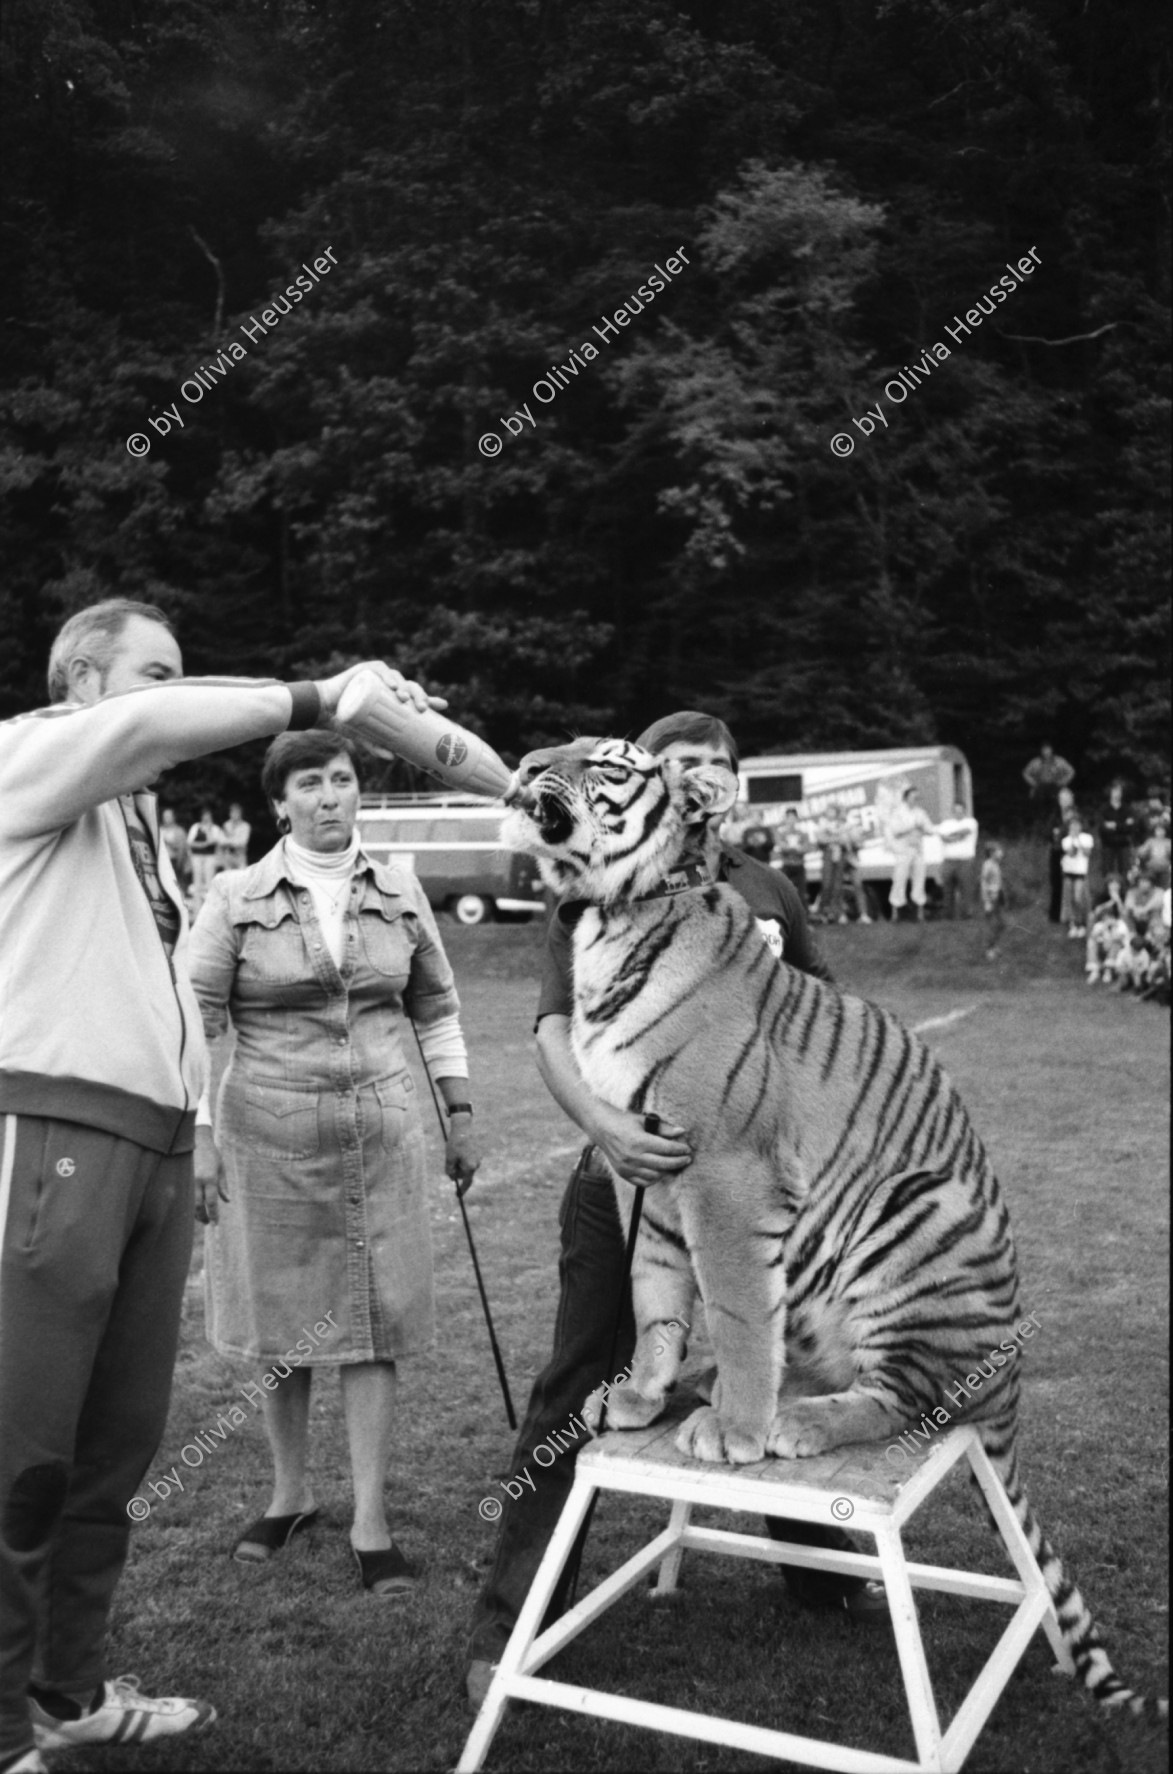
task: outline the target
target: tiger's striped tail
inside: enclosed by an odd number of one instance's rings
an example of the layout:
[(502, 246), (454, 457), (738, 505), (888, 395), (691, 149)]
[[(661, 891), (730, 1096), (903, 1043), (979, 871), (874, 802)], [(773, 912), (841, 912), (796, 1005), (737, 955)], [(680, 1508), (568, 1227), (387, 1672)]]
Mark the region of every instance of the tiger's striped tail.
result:
[(1015, 1429), (988, 1422), (976, 1422), (975, 1426), (988, 1457), (999, 1477), (1046, 1584), (1064, 1642), (1073, 1661), (1076, 1679), (1103, 1707), (1123, 1711), (1152, 1722), (1168, 1716), (1168, 1701), (1144, 1697), (1129, 1687), (1117, 1676), (1083, 1596), (1066, 1574), (1060, 1560), (1043, 1533), (1033, 1511), (1019, 1472)]

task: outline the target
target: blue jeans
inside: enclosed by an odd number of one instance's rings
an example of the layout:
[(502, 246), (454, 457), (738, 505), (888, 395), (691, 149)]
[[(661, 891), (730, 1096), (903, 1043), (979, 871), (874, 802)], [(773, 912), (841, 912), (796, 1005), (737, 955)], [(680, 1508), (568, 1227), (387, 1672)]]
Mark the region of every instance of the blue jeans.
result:
[[(497, 1661), (508, 1640), (574, 1481), (576, 1450), (572, 1444), (551, 1465), (534, 1462), (533, 1450), (555, 1430), (565, 1430), (592, 1390), (627, 1367), (634, 1351), (635, 1333), (629, 1286), (623, 1284), (624, 1244), (610, 1175), (588, 1146), (575, 1167), (561, 1206), (560, 1296), (551, 1358), (535, 1382), (510, 1465), (510, 1482), (527, 1470), (520, 1497), (506, 1496), (492, 1567), (474, 1608), (469, 1658)], [(862, 1579), (784, 1567), (790, 1587), (799, 1599), (827, 1606), (862, 1586)], [(766, 1518), (767, 1529), (775, 1539), (853, 1550), (856, 1542), (836, 1527)], [(547, 1624), (565, 1612), (569, 1580), (565, 1571), (550, 1602)], [(613, 1367), (608, 1362), (621, 1299), (622, 1309)]]

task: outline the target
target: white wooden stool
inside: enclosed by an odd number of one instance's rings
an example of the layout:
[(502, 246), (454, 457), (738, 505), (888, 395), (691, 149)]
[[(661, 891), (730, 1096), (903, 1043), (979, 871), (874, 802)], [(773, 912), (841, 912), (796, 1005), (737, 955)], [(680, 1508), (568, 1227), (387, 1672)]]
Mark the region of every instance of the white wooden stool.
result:
[[(607, 1433), (579, 1454), (575, 1482), (457, 1767), (462, 1774), (480, 1769), (510, 1698), (548, 1705), (848, 1774), (915, 1769), (958, 1771), (1031, 1640), (1041, 1625), (1064, 1673), (1074, 1673), (1043, 1580), (1009, 1500), (972, 1427), (961, 1427), (944, 1434), (902, 1468), (880, 1444), (852, 1445), (811, 1460), (767, 1460), (751, 1466), (712, 1466), (681, 1455), (675, 1448), (676, 1415), (645, 1430)], [(551, 1680), (533, 1674), (658, 1565), (657, 1594), (673, 1590), (686, 1548), (881, 1579), (885, 1583), (918, 1758), (916, 1762)], [(1020, 1580), (910, 1563), (905, 1559), (900, 1530), (958, 1461), (966, 1459), (974, 1472)], [(947, 1730), (941, 1728), (922, 1645), (913, 1586), (1013, 1605), (1013, 1616)], [(608, 1489), (672, 1501), (668, 1527), (543, 1633), (538, 1629), (594, 1493)], [(878, 1556), (798, 1545), (689, 1523), (697, 1505), (843, 1526), (875, 1536)]]

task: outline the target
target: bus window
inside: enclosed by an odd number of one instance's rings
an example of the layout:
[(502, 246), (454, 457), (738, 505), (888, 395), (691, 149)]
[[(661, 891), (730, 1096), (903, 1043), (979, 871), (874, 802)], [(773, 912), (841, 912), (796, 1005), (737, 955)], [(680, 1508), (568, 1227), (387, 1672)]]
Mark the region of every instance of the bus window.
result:
[[(953, 764), (953, 799), (954, 803), (960, 802), (966, 804), (964, 777), (964, 766), (956, 760)], [(947, 811), (952, 812), (952, 807)]]
[(759, 775), (755, 773), (746, 779), (746, 798), (751, 805), (789, 802), (800, 802), (803, 798), (803, 779), (801, 774), (773, 775)]

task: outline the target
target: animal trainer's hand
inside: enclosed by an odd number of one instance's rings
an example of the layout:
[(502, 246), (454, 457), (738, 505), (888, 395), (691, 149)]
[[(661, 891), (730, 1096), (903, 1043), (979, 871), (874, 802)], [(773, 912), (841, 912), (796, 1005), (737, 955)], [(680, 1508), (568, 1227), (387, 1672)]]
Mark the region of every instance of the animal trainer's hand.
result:
[(222, 1160), (213, 1138), (212, 1129), (205, 1125), (198, 1125), (195, 1134), (195, 1146), (193, 1163), (195, 1182), (195, 1218), (204, 1225), (218, 1223), (218, 1202), (229, 1200), (224, 1187), (225, 1175)]
[(599, 1104), (591, 1131), (594, 1140), (619, 1176), (630, 1184), (648, 1185), (661, 1181), (683, 1169), (691, 1162), (693, 1154), (685, 1139), (686, 1129), (662, 1122), (659, 1135), (645, 1131), (642, 1116)]
[(447, 707), (446, 699), (431, 696), (417, 683), (404, 677), (401, 672), (379, 660), (358, 663), (330, 678), (316, 681), (321, 700), (323, 716), (333, 716), (344, 688), (358, 672), (369, 671), (378, 676), (400, 701), (412, 704), (420, 713), (430, 708), (441, 709)]

